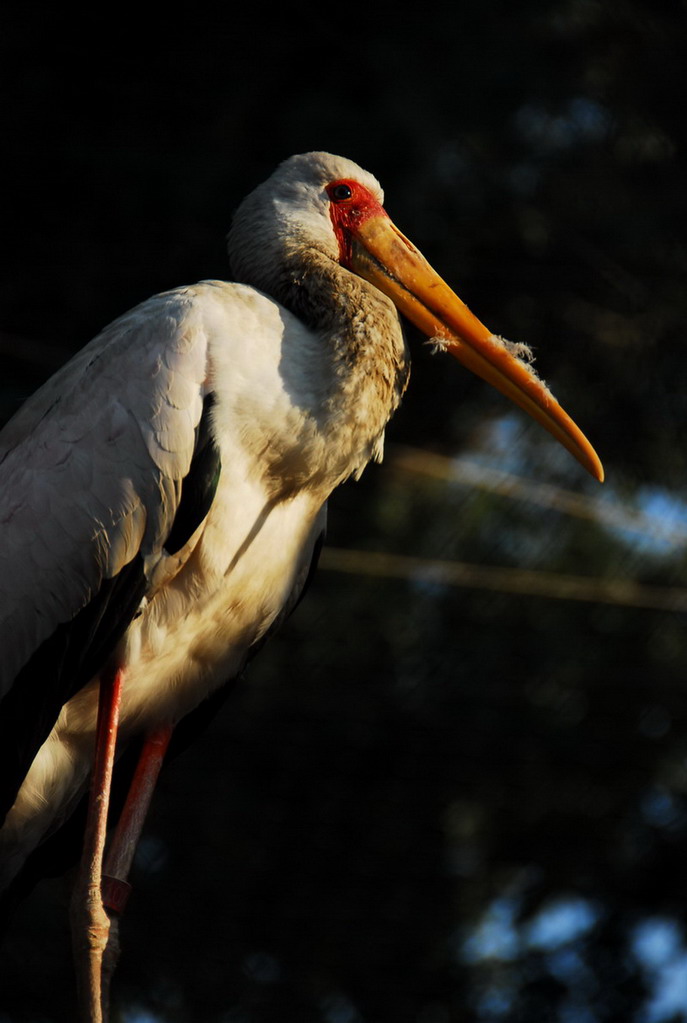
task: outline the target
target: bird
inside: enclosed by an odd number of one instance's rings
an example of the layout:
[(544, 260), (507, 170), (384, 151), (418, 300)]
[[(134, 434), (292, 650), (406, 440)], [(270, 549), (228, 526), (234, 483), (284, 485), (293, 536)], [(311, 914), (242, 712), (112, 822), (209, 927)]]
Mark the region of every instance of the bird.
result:
[(0, 888), (11, 889), (31, 856), (64, 827), (89, 786), (105, 679), (118, 681), (116, 751), (109, 757), (115, 775), (126, 750), (145, 737), (171, 731), (210, 703), (236, 677), (299, 601), (315, 566), (326, 528), (326, 503), (336, 487), (382, 457), (385, 430), (407, 387), (410, 366), (404, 319), (534, 417), (600, 481), (604, 471), (593, 447), (537, 377), (526, 350), (493, 334), (478, 320), (388, 217), (377, 178), (344, 157), (312, 151), (288, 158), (238, 206), (227, 239), (232, 281), (208, 280), (155, 295), (110, 324), (33, 395), (0, 432)]

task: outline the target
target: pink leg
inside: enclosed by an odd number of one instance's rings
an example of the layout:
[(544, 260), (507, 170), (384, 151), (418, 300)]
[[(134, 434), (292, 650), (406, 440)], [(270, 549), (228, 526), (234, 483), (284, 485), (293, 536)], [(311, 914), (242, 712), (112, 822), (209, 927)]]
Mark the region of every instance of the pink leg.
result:
[(108, 909), (118, 913), (123, 912), (130, 887), (126, 882), (156, 784), (173, 730), (171, 726), (164, 726), (148, 735), (144, 743), (124, 807), (120, 816), (106, 859), (103, 878), (103, 898)]
[(127, 880), (158, 777), (173, 731), (172, 726), (164, 726), (149, 734), (145, 740), (126, 800), (107, 854), (102, 879), (102, 894), (103, 902), (110, 916), (110, 930), (103, 968), (102, 983), (104, 1000), (109, 992), (109, 986), (119, 955), (119, 920), (125, 908), (131, 888)]
[(99, 701), (94, 760), (82, 857), (72, 900), (72, 931), (81, 1017), (84, 1023), (103, 1023), (107, 1018), (107, 1006), (103, 1007), (101, 981), (103, 955), (108, 942), (109, 920), (102, 903), (101, 888), (102, 867), (107, 828), (107, 818), (124, 672), (119, 668), (102, 675), (100, 682)]

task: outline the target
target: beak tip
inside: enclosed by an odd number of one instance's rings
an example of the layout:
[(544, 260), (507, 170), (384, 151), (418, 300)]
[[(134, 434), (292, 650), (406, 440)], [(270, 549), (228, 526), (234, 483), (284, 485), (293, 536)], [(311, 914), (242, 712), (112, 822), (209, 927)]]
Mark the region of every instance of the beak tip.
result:
[(584, 443), (578, 446), (574, 445), (569, 446), (564, 444), (582, 466), (594, 479), (600, 483), (604, 483), (605, 479), (605, 473), (604, 468), (595, 450), (583, 435), (582, 436)]

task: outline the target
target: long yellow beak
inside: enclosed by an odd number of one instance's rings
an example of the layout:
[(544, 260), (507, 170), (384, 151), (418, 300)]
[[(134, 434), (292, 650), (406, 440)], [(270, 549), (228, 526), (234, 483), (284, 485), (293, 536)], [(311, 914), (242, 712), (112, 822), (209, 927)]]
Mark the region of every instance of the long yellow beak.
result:
[(369, 216), (353, 230), (350, 267), (388, 296), (402, 313), (427, 335), (440, 341), (441, 345), (467, 367), (503, 393), (549, 431), (597, 480), (604, 481), (604, 471), (599, 458), (591, 444), (559, 404), (528, 363), (518, 357), (513, 346), (493, 334), (484, 326), (432, 268), (422, 255), (385, 215)]

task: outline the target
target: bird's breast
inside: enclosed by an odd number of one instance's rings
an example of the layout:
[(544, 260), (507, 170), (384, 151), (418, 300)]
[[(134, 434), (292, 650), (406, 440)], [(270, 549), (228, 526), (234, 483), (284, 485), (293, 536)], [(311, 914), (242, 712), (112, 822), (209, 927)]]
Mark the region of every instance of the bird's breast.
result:
[(312, 556), (313, 547), (323, 527), (322, 501), (306, 491), (286, 499), (275, 499), (265, 489), (229, 470), (220, 483), (215, 501), (192, 552), (177, 575), (159, 592), (132, 626), (127, 641), (128, 658), (122, 714), (136, 722), (143, 716), (153, 721), (165, 716), (177, 721), (212, 690), (241, 671), (253, 645), (258, 642), (287, 606)]
[(382, 295), (375, 315), (355, 305), (350, 315), (326, 329), (310, 327), (278, 302), (250, 287), (216, 284), (219, 300), (208, 321), (210, 329), (208, 386), (217, 396), (213, 425), (224, 465), (239, 449), (249, 471), (273, 497), (288, 497), (304, 489), (317, 490), (326, 497), (344, 478), (359, 473), (368, 461), (379, 454), (385, 428), (399, 401), (407, 378), (406, 350), (398, 318)]

